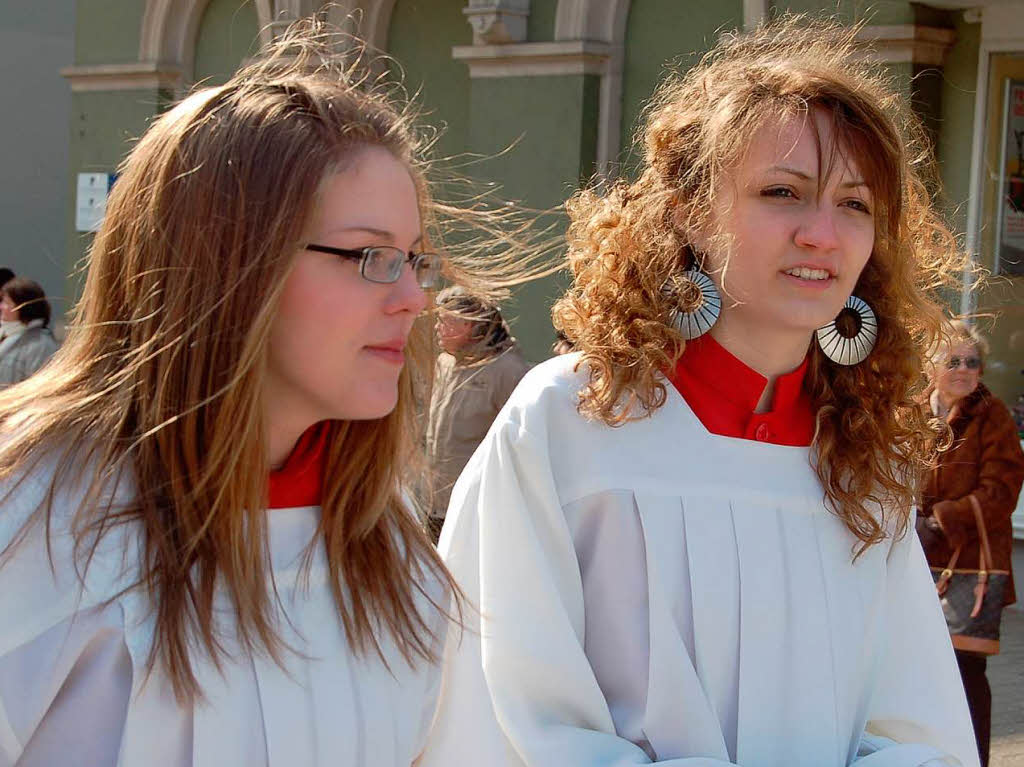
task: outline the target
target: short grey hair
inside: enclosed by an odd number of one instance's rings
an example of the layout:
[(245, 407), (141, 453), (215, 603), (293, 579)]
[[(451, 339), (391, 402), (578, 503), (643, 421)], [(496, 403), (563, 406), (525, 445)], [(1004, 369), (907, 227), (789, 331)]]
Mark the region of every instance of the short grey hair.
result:
[(936, 347), (932, 359), (936, 361), (945, 356), (953, 344), (963, 342), (975, 347), (983, 369), (985, 362), (990, 350), (990, 346), (986, 337), (980, 333), (975, 326), (963, 320), (954, 320), (949, 322), (942, 337)]

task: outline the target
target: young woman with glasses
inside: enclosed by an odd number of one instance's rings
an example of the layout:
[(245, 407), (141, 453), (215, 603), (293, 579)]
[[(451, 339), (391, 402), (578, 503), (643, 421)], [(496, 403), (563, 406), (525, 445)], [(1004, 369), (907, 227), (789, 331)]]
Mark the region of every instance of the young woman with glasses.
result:
[(91, 251), (85, 289), (60, 358), (29, 382), (0, 395), (0, 766), (70, 764), (152, 766), (368, 764), (408, 767), (422, 749), (439, 690), (438, 656), (455, 586), (422, 529), (415, 508), (424, 478), (418, 408), (428, 401), (434, 351), (431, 318), (423, 316), (441, 272), (480, 291), (515, 269), (451, 251), (444, 260), (434, 251), (443, 208), (432, 200), (423, 165), (424, 138), (377, 80), (339, 69), (331, 41), (310, 29), (294, 31), (223, 86), (199, 90), (157, 119), (125, 160)]
[(578, 350), (528, 372), (455, 487), (439, 550), (479, 612), (479, 623), (450, 646), (436, 740), (423, 760), (427, 767), (454, 765), (744, 767), (946, 767), (977, 765), (967, 708), (931, 577), (912, 529), (913, 481), (935, 437), (917, 404), (924, 352), (942, 317), (928, 286), (957, 278), (954, 241), (929, 204), (916, 122), (858, 50), (853, 29), (790, 20), (723, 38), (699, 65), (662, 83), (646, 115), (639, 178), (580, 193), (568, 203), (572, 286), (554, 308), (555, 321)]

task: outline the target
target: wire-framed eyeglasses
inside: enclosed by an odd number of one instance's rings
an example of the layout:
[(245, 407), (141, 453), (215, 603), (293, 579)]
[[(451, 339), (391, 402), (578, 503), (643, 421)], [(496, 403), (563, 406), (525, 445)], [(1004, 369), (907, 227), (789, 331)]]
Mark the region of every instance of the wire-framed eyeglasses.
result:
[(374, 246), (357, 249), (346, 249), (314, 244), (307, 244), (304, 249), (359, 261), (359, 270), (362, 277), (371, 282), (385, 284), (395, 283), (399, 280), (406, 264), (410, 264), (415, 274), (417, 283), (422, 289), (431, 290), (437, 288), (440, 281), (442, 265), (442, 256), (434, 253), (414, 253), (390, 246)]

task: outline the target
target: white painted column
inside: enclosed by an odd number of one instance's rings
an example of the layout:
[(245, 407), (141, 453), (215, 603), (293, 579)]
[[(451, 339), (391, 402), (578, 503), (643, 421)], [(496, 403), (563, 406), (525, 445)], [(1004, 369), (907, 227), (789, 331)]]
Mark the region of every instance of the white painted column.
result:
[(744, 22), (744, 29), (749, 30), (754, 28), (764, 20), (768, 15), (770, 8), (770, 0), (744, 0), (743, 4)]

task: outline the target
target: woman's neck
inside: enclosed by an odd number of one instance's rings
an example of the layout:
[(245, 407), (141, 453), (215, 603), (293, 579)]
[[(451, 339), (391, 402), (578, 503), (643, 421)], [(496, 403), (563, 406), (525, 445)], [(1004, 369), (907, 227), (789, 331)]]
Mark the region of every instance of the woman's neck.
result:
[(943, 390), (936, 389), (936, 397), (942, 412), (936, 414), (939, 415), (944, 416), (949, 413), (958, 402), (960, 398), (941, 391)]
[(2, 335), (10, 337), (11, 336), (19, 335), (27, 329), (28, 325), (18, 320), (5, 320), (0, 325), (0, 330), (2, 330)]
[(798, 368), (806, 357), (811, 339), (803, 332), (785, 333), (752, 331), (748, 328), (733, 327), (723, 315), (710, 331), (712, 337), (723, 347), (743, 363), (766, 378), (767, 383), (755, 411), (759, 413), (768, 411), (772, 404), (776, 379)]
[(278, 470), (284, 465), (299, 439), (312, 423), (309, 419), (287, 419), (278, 414), (268, 414), (269, 427), (266, 443), (268, 464), (271, 471)]

